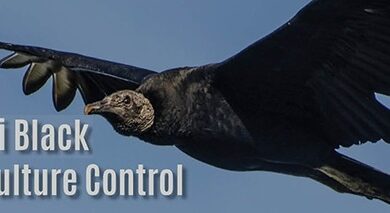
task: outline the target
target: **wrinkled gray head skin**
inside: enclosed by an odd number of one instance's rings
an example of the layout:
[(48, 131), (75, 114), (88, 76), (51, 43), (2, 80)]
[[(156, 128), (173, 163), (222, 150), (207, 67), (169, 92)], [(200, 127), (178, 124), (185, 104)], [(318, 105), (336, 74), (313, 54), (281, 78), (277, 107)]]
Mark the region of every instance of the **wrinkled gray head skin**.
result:
[(116, 131), (121, 134), (128, 136), (133, 135), (137, 135), (141, 134), (149, 129), (153, 125), (154, 119), (154, 111), (153, 107), (148, 99), (144, 97), (144, 95), (131, 90), (123, 90), (114, 93), (106, 97), (102, 100), (86, 105), (84, 110), (87, 115), (93, 114), (97, 114), (101, 115), (108, 120)]

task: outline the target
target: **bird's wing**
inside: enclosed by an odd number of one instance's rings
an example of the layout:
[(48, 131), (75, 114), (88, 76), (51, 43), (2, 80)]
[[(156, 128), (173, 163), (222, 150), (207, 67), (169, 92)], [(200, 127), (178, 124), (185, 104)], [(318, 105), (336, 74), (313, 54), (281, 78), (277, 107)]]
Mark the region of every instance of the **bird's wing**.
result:
[(23, 83), (23, 90), (26, 95), (33, 93), (42, 87), (50, 77), (53, 77), (53, 102), (57, 111), (65, 109), (73, 100), (78, 88), (85, 103), (94, 102), (116, 91), (124, 89), (133, 89), (137, 88), (145, 77), (156, 72), (132, 66), (111, 62), (81, 55), (37, 47), (11, 44), (0, 42), (0, 48), (15, 52), (0, 61), (0, 68), (18, 68), (30, 65), (24, 76)]
[(287, 23), (268, 36), (258, 41), (231, 58), (223, 62), (215, 69), (216, 85), (245, 124), (251, 133), (259, 137), (269, 134), (275, 135), (281, 128), (294, 130), (296, 125), (307, 131), (315, 132), (327, 139), (336, 147), (340, 145), (344, 146), (382, 139), (390, 143), (390, 115), (389, 110), (380, 104), (375, 97), (375, 92), (390, 95), (390, 0), (315, 0), (309, 4)]

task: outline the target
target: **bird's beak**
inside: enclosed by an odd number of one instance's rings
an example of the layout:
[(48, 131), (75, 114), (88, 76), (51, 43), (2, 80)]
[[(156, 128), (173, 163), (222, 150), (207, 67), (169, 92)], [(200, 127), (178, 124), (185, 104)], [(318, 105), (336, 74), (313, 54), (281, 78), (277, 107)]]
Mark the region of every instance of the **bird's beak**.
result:
[(86, 105), (84, 108), (84, 114), (87, 115), (95, 114), (99, 113), (102, 108), (102, 106), (100, 102), (100, 101), (92, 103)]

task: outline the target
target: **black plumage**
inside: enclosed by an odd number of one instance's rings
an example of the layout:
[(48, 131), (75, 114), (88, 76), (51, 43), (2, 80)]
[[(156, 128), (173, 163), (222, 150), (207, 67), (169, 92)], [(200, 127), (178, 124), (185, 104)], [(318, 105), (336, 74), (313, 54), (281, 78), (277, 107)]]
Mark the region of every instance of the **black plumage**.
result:
[(390, 95), (390, 2), (386, 0), (314, 0), (297, 14), (294, 18), (271, 34), (253, 44), (236, 55), (222, 62), (198, 67), (182, 67), (158, 73), (144, 69), (74, 54), (35, 47), (0, 43), (0, 48), (16, 52), (0, 62), (1, 68), (17, 68), (31, 64), (23, 80), (23, 92), (28, 95), (38, 90), (53, 75), (53, 101), (57, 110), (62, 110), (70, 104), (78, 88), (86, 104), (85, 113), (90, 114), (101, 114), (112, 124), (116, 131), (124, 135), (132, 135), (151, 143), (161, 145), (174, 145), (194, 158), (218, 167), (236, 171), (262, 170), (312, 178), (338, 191), (379, 199), (390, 203), (390, 176), (336, 152), (339, 146), (349, 147), (354, 144), (383, 140), (390, 143), (390, 111), (375, 99), (375, 93)]

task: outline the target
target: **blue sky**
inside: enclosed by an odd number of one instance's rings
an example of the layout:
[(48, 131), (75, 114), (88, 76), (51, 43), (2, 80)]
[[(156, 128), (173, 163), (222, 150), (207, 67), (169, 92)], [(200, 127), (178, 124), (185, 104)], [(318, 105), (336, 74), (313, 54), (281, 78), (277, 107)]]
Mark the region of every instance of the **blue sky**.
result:
[[(16, 163), (28, 163), (35, 168), (73, 168), (82, 173), (86, 165), (95, 163), (105, 168), (135, 168), (137, 164), (141, 163), (150, 168), (175, 168), (176, 164), (182, 163), (186, 170), (186, 197), (171, 199), (162, 197), (152, 198), (91, 198), (84, 193), (76, 199), (64, 197), (46, 199), (34, 198), (20, 198), (0, 199), (1, 211), (22, 210), (53, 212), (85, 211), (104, 212), (112, 211), (119, 212), (131, 211), (192, 212), (329, 212), (384, 212), (389, 210), (389, 206), (379, 201), (371, 201), (360, 197), (336, 193), (324, 186), (309, 179), (262, 172), (231, 172), (215, 168), (192, 159), (173, 147), (159, 147), (144, 143), (134, 138), (129, 138), (118, 135), (106, 121), (100, 117), (87, 117), (82, 114), (83, 104), (79, 95), (70, 108), (60, 113), (55, 112), (51, 102), (51, 83), (37, 93), (27, 97), (23, 95), (21, 90), (22, 70), (0, 70), (0, 115), (4, 117), (12, 124), (14, 118), (37, 118), (43, 123), (47, 122), (55, 124), (71, 122), (78, 117), (93, 128), (88, 141), (93, 151), (89, 153), (27, 153), (23, 154), (12, 151), (8, 153), (0, 153), (1, 168), (7, 168)], [(309, 1), (305, 0), (284, 1), (280, 0), (215, 1), (211, 0), (187, 1), (160, 1), (156, 0), (118, 1), (54, 1), (44, 0), (28, 1), (15, 0), (2, 2), (0, 6), (0, 40), (10, 42), (34, 45), (75, 52), (160, 71), (170, 68), (187, 65), (199, 65), (221, 61), (237, 52), (258, 39), (271, 32), (290, 18)], [(345, 153), (389, 173), (390, 169), (390, 145), (379, 143), (341, 150)], [(5, 56), (6, 52), (0, 52), (0, 56)], [(387, 99), (383, 98), (384, 103), (390, 103)]]

